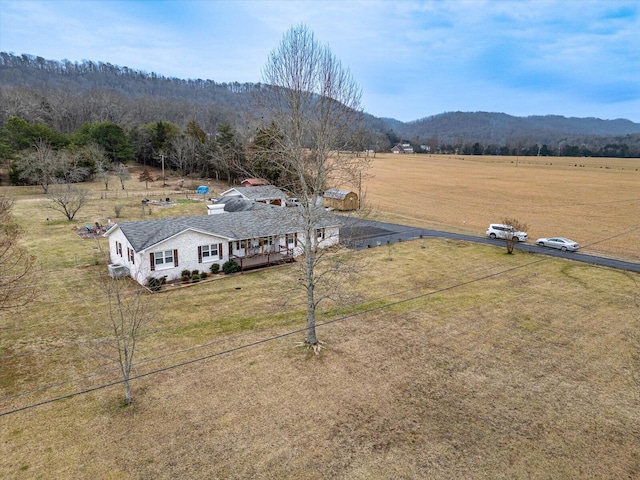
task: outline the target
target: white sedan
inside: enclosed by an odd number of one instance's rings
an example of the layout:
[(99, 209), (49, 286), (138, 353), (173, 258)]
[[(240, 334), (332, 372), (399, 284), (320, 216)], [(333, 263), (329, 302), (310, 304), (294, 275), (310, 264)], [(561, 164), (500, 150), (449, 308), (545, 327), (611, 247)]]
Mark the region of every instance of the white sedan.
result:
[(562, 237), (551, 237), (549, 238), (539, 238), (536, 242), (537, 245), (559, 249), (563, 251), (577, 251), (579, 248), (579, 244), (569, 239)]

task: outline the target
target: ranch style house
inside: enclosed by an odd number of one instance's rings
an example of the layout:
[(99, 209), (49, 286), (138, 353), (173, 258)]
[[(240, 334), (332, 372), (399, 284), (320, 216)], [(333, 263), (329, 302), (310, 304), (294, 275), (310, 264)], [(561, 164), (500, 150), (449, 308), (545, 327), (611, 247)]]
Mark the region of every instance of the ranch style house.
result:
[[(306, 240), (301, 216), (295, 208), (281, 208), (256, 203), (254, 208), (246, 211), (228, 212), (206, 215), (136, 221), (120, 222), (110, 227), (104, 235), (109, 239), (110, 266), (126, 272), (140, 284), (147, 285), (150, 278), (165, 278), (169, 281), (180, 278), (183, 270), (196, 270), (209, 272), (212, 264), (216, 263), (221, 266), (230, 259), (234, 259), (243, 269), (291, 260), (301, 254)], [(337, 244), (339, 240), (339, 221), (336, 216), (321, 209), (314, 223), (315, 238), (309, 239), (322, 249)]]

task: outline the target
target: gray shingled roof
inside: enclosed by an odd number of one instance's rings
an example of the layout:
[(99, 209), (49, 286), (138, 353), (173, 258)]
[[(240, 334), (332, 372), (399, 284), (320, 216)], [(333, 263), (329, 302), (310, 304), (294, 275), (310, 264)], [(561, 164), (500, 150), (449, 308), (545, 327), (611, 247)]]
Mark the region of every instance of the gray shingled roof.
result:
[[(301, 217), (297, 215), (294, 207), (288, 208), (278, 208), (209, 215), (182, 217), (137, 221), (133, 222), (120, 222), (106, 233), (107, 237), (118, 228), (122, 231), (136, 252), (141, 252), (173, 236), (190, 229), (233, 240), (239, 240), (287, 234), (301, 231)], [(336, 216), (323, 211), (319, 214), (316, 228), (324, 227), (339, 226), (340, 222)]]
[(233, 189), (249, 200), (262, 201), (276, 199), (281, 199), (283, 200), (287, 198), (286, 194), (276, 187), (272, 185), (265, 185), (261, 186), (241, 187), (234, 187)]
[(224, 212), (237, 212), (241, 211), (262, 209), (267, 206), (263, 203), (256, 202), (252, 200), (248, 200), (244, 198), (235, 196), (230, 196), (228, 197), (218, 197), (212, 202), (215, 204), (224, 204)]

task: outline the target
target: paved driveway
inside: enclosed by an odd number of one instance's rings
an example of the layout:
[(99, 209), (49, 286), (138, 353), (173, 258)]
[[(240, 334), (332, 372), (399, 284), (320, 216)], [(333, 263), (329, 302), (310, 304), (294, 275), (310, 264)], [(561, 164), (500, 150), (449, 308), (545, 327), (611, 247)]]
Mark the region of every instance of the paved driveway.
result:
[[(413, 227), (377, 221), (354, 219), (350, 217), (339, 216), (344, 222), (339, 235), (346, 243), (349, 249), (360, 250), (398, 242), (423, 238), (442, 238), (460, 240), (497, 246), (506, 249), (504, 240), (493, 240), (483, 237), (459, 234), (436, 230)], [(640, 263), (631, 262), (573, 252), (568, 252), (542, 247), (529, 243), (517, 243), (516, 249), (533, 253), (562, 258), (634, 272), (640, 273)]]

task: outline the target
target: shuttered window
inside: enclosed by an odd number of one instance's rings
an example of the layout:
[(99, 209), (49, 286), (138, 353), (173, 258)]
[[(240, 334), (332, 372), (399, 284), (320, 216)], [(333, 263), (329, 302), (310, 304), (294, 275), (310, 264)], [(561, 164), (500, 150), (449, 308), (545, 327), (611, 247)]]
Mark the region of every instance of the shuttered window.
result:
[(198, 253), (199, 263), (215, 261), (222, 257), (222, 244), (209, 244), (209, 245), (198, 246)]
[(171, 268), (171, 267), (178, 266), (178, 261), (177, 250), (168, 250), (164, 251), (156, 252), (150, 254), (151, 266), (151, 270)]

